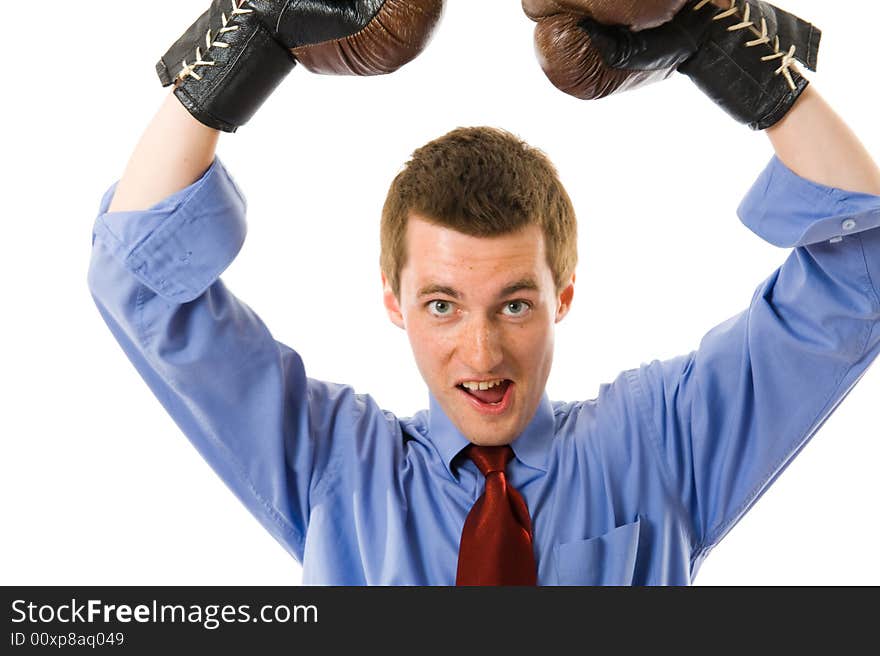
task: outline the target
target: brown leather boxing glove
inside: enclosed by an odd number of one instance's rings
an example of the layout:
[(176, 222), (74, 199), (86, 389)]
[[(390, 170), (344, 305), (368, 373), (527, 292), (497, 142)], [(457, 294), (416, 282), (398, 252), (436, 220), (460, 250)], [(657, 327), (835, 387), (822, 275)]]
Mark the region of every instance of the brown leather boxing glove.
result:
[(209, 8), (172, 46), (155, 67), (163, 85), (177, 84), (174, 93), (195, 118), (209, 127), (231, 132), (246, 123), (297, 62), (314, 72), (336, 74), (373, 75), (393, 72), (417, 56), (426, 45), (442, 13), (443, 0), (214, 0)]
[(599, 49), (594, 46), (589, 35), (581, 26), (583, 19), (591, 19), (602, 24), (623, 26), (633, 30), (648, 29), (668, 23), (681, 9), (688, 0), (522, 0), (523, 11), (537, 23), (534, 36), (537, 55), (542, 68), (551, 82), (561, 90), (582, 99), (595, 99), (669, 77), (675, 69), (674, 64), (646, 71), (621, 70), (613, 68), (606, 63)]
[[(537, 22), (536, 43), (544, 72), (557, 87), (582, 99), (598, 98), (667, 77), (677, 70), (689, 76), (709, 97), (735, 118), (755, 129), (764, 129), (781, 120), (808, 84), (795, 65), (795, 59), (815, 71), (821, 31), (812, 25), (762, 0), (669, 0), (665, 1), (619, 0), (613, 5), (618, 15), (608, 14), (610, 0), (523, 0), (525, 11)], [(663, 9), (674, 14), (665, 23)]]

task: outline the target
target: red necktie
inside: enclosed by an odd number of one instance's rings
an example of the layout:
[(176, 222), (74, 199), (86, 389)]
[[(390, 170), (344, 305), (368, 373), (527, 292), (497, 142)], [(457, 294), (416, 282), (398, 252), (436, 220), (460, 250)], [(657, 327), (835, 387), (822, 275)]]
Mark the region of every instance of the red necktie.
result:
[(506, 445), (487, 447), (471, 445), (464, 451), (486, 477), (485, 491), (473, 506), (465, 521), (461, 538), (456, 585), (472, 586), (483, 585), (536, 585), (536, 565), (533, 552), (531, 523), (527, 507), (521, 495), (507, 481), (505, 473), (506, 463), (514, 456), (511, 447)]

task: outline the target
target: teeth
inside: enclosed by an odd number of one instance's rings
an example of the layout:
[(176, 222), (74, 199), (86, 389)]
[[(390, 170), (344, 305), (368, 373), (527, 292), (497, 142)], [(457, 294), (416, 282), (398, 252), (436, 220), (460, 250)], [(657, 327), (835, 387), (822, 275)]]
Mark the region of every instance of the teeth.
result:
[(479, 390), (487, 390), (499, 385), (505, 380), (503, 379), (496, 379), (498, 380), (486, 381), (471, 381), (463, 382), (461, 385), (467, 389), (474, 391)]

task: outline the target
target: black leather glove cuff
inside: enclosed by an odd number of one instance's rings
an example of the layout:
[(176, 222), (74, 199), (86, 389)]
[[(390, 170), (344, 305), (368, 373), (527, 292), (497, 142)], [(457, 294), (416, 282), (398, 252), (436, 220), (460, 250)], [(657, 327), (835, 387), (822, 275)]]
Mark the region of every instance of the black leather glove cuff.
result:
[[(705, 40), (695, 54), (679, 66), (678, 70), (687, 75), (711, 98), (737, 120), (756, 130), (763, 130), (780, 121), (794, 104), (809, 82), (797, 70), (795, 59), (815, 72), (821, 33), (819, 29), (799, 18), (761, 0), (738, 0), (727, 10), (718, 9)], [(709, 0), (688, 3), (682, 11), (700, 10)]]
[(176, 41), (157, 64), (156, 69), (163, 86), (177, 83), (174, 94), (196, 119), (209, 127), (233, 133), (238, 127), (245, 124), (297, 63), (290, 51), (273, 38), (247, 0), (214, 0), (211, 7)]

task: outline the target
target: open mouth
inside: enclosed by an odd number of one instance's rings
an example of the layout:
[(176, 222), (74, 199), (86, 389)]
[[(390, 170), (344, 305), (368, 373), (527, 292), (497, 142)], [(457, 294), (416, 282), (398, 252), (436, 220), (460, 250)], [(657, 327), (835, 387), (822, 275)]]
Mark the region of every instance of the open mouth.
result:
[(456, 386), (475, 408), (482, 412), (496, 414), (505, 410), (510, 404), (511, 394), (514, 384), (510, 379), (498, 379), (491, 381), (468, 381), (461, 383)]

